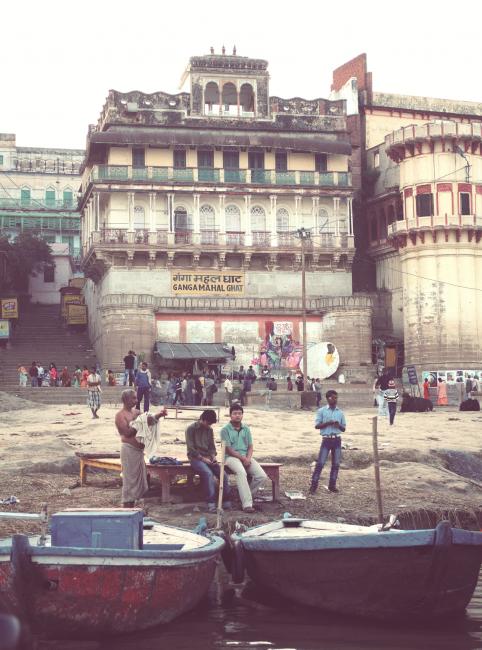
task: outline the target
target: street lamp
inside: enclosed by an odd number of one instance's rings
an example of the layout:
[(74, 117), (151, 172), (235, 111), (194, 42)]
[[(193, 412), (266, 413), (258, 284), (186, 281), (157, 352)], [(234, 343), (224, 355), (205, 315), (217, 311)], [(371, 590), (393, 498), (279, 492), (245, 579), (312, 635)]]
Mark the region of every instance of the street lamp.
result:
[(302, 278), (302, 326), (303, 348), (303, 380), (304, 388), (306, 388), (307, 374), (307, 342), (306, 319), (306, 280), (305, 257), (305, 245), (307, 241), (311, 240), (311, 232), (303, 227), (297, 230), (296, 235), (300, 239), (301, 245)]

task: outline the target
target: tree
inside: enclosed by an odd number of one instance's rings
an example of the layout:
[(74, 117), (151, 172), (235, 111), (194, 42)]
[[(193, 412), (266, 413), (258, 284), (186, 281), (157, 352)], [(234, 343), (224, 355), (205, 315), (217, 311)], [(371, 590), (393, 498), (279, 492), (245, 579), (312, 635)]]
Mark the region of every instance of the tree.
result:
[(29, 277), (43, 271), (46, 266), (54, 264), (50, 246), (40, 236), (27, 233), (21, 233), (12, 241), (5, 237), (0, 239), (0, 252), (6, 254), (8, 274), (7, 278), (4, 282), (3, 290), (13, 290), (17, 292), (28, 292)]

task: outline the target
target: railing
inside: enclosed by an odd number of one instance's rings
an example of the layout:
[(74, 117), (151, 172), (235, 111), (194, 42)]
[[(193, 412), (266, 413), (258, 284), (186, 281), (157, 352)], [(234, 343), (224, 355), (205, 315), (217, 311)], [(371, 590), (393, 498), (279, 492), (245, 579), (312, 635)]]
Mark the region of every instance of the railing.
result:
[(91, 175), (91, 181), (108, 181), (157, 182), (190, 183), (194, 182), (207, 183), (233, 183), (263, 185), (282, 185), (336, 187), (351, 187), (351, 173), (344, 172), (284, 171), (278, 171), (262, 169), (244, 170), (246, 169), (196, 168), (151, 167), (137, 168), (127, 165), (98, 165), (93, 168)]
[(218, 232), (214, 230), (205, 230), (201, 229), (200, 234), (200, 243), (206, 245), (212, 245), (217, 244), (218, 240)]
[(226, 231), (226, 246), (243, 246), (245, 241), (245, 237), (244, 232)]
[(77, 205), (74, 205), (74, 201), (64, 200), (46, 199), (24, 198), (13, 198), (9, 197), (3, 198), (0, 198), (0, 209), (5, 208), (9, 209), (42, 210), (57, 210), (61, 209), (70, 211), (77, 210)]
[(148, 229), (142, 229), (136, 228), (134, 231), (134, 241), (137, 243), (148, 244), (149, 242), (149, 233)]
[(192, 235), (193, 235), (192, 231), (179, 231), (179, 230), (174, 233), (175, 237), (174, 238), (175, 244), (191, 244), (192, 242)]
[(277, 232), (278, 247), (292, 247), (298, 245), (300, 240), (291, 233), (287, 232)]
[(271, 233), (267, 231), (252, 231), (252, 238), (253, 246), (269, 246), (271, 243)]
[(127, 243), (127, 229), (105, 229), (100, 231), (101, 242), (104, 243), (118, 244)]
[(416, 217), (406, 220), (397, 220), (388, 226), (388, 236), (392, 236), (398, 233), (404, 233), (415, 230), (429, 230), (433, 228), (437, 229), (450, 228), (471, 228), (482, 229), (482, 218), (474, 215), (436, 215), (425, 217)]

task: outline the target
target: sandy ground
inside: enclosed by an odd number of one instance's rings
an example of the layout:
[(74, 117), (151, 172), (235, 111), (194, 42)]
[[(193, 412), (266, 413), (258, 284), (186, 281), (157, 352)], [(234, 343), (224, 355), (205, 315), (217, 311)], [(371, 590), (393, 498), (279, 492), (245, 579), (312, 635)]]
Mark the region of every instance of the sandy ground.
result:
[[(482, 518), (482, 414), (439, 409), (431, 413), (398, 414), (392, 428), (384, 418), (378, 425), (384, 513), (400, 513), (402, 520), (418, 527), (431, 524), (442, 513), (448, 513), (454, 521), (472, 527), (478, 527)], [(93, 420), (86, 406), (40, 406), (0, 393), (0, 409), (4, 410), (4, 420), (0, 435), (0, 500), (14, 494), (19, 500), (17, 511), (38, 511), (42, 502), (47, 502), (50, 512), (69, 507), (116, 506), (120, 499), (120, 478), (112, 473), (94, 473), (85, 487), (78, 486), (78, 462), (74, 451), (118, 451), (121, 446), (113, 422), (116, 409), (107, 406), (101, 408), (99, 420)], [(226, 514), (225, 522), (229, 527), (237, 520), (248, 522), (270, 520), (288, 511), (295, 515), (353, 522), (373, 522), (377, 514), (372, 456), (372, 419), (377, 409), (346, 409), (347, 431), (343, 437), (345, 448), (339, 478), (340, 494), (329, 494), (321, 485), (317, 494), (301, 501), (291, 501), (283, 494), (287, 490), (301, 490), (307, 496), (312, 464), (319, 450), (320, 436), (313, 426), (314, 412), (247, 408), (244, 421), (251, 426), (256, 459), (283, 463), (281, 470), (281, 503), (262, 503), (262, 512), (248, 519), (239, 509)], [(150, 514), (162, 521), (189, 527), (195, 524), (203, 510), (199, 492), (190, 495), (185, 488), (173, 489), (175, 503), (161, 507), (155, 483), (153, 493), (143, 501)], [(166, 419), (162, 424), (162, 443), (158, 454), (185, 458), (184, 429), (194, 417), (192, 413), (186, 413), (186, 420)], [(35, 525), (0, 521), (0, 534), (35, 530)], [(215, 434), (228, 419), (227, 409), (221, 409), (221, 424), (215, 426)], [(328, 466), (321, 477), (327, 482)], [(12, 506), (0, 506), (1, 510), (12, 510)], [(270, 485), (263, 493), (270, 494)]]

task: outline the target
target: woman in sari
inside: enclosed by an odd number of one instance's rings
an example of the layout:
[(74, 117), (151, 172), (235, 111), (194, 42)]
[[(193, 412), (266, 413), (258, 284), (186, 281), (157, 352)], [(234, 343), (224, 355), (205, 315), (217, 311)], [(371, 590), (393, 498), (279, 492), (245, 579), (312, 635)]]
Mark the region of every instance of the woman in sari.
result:
[(441, 406), (444, 405), (448, 405), (447, 388), (445, 381), (440, 377), (438, 378), (437, 393), (437, 405)]
[(88, 366), (84, 366), (81, 375), (80, 388), (87, 388), (88, 382), (89, 371), (87, 367)]
[(60, 376), (61, 383), (62, 387), (70, 387), (71, 385), (71, 377), (68, 371), (68, 367), (64, 367)]

